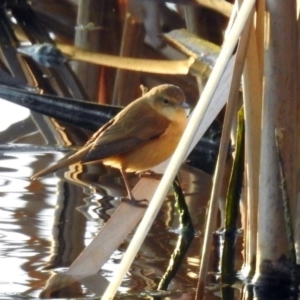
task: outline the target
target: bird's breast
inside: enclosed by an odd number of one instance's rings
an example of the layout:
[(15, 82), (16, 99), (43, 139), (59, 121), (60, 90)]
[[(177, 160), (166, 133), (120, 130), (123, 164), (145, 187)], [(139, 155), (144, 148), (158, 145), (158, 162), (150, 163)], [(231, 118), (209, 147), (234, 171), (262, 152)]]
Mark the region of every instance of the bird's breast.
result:
[(103, 162), (105, 165), (109, 165), (120, 169), (121, 168), (128, 172), (139, 172), (147, 170), (159, 164), (165, 160), (172, 155), (176, 148), (186, 126), (186, 122), (178, 122), (172, 121), (166, 130), (162, 135), (155, 139), (149, 141), (136, 148), (136, 149), (124, 154), (111, 157), (104, 159)]

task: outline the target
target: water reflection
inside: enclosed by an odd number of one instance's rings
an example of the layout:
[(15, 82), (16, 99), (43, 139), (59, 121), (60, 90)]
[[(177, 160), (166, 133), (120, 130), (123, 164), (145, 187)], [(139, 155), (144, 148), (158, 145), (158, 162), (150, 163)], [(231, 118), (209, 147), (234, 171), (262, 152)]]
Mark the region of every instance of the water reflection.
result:
[[(125, 195), (125, 188), (119, 171), (99, 164), (92, 164), (84, 166), (77, 164), (35, 182), (29, 180), (31, 175), (63, 157), (65, 153), (39, 151), (38, 152), (12, 152), (0, 153), (0, 264), (3, 271), (0, 275), (0, 296), (13, 299), (26, 296), (38, 298), (41, 293), (45, 297), (93, 297), (97, 291), (89, 289), (96, 284), (101, 291), (113, 277), (133, 234), (130, 234), (105, 264), (99, 274), (85, 283), (85, 287), (75, 282), (60, 293), (51, 293), (48, 288), (53, 280), (69, 280), (63, 273), (97, 234), (101, 228), (114, 212), (120, 203), (120, 197)], [(180, 234), (180, 225), (177, 210), (174, 205), (174, 199), (171, 192), (163, 205), (140, 251), (119, 290), (122, 295), (136, 295), (140, 296), (144, 293), (155, 296), (158, 283), (166, 270)], [(176, 276), (168, 288), (174, 292), (160, 293), (161, 299), (190, 299), (196, 286), (199, 264), (199, 252), (206, 209), (206, 204), (210, 193), (211, 177), (193, 168), (185, 166), (180, 170), (180, 181), (184, 190), (194, 227), (199, 233), (194, 240)], [(49, 142), (57, 140), (70, 145), (81, 145), (85, 143), (87, 135), (81, 132), (59, 128), (61, 136), (57, 136), (55, 128), (44, 137), (37, 129), (31, 118), (21, 118), (19, 122), (13, 124), (0, 134), (0, 144), (23, 142), (29, 145), (41, 145), (46, 147)], [(221, 295), (214, 292), (208, 294), (210, 299), (220, 299)], [(136, 175), (130, 175), (130, 182), (133, 187), (138, 179)], [(212, 249), (218, 262), (218, 244)], [(210, 269), (217, 270), (219, 264), (213, 261)], [(45, 122), (51, 127), (57, 123)], [(213, 274), (213, 282), (218, 282)]]
[[(0, 215), (0, 263), (4, 271), (0, 275), (0, 293), (7, 296), (16, 293), (25, 296), (37, 297), (44, 288), (53, 271), (59, 272), (70, 265), (83, 249), (92, 239), (114, 211), (120, 202), (119, 196), (124, 195), (125, 191), (119, 171), (105, 168), (101, 165), (92, 165), (85, 167), (77, 165), (65, 173), (60, 171), (54, 176), (50, 176), (39, 181), (33, 182), (29, 181), (29, 177), (34, 173), (34, 169), (43, 167), (63, 156), (61, 153), (38, 154), (34, 153), (7, 153), (1, 156), (1, 172), (0, 176), (1, 190)], [(125, 278), (120, 292), (139, 292), (143, 290), (155, 290), (158, 282), (167, 267), (169, 257), (172, 253), (177, 240), (179, 223), (173, 197), (169, 195), (160, 213), (127, 277)], [(185, 289), (194, 287), (198, 270), (198, 255), (199, 237), (197, 237), (194, 244), (177, 277), (172, 283), (171, 289)], [(181, 176), (191, 211), (195, 212), (192, 217), (198, 230), (202, 226), (205, 210), (205, 198), (199, 202), (194, 199), (201, 188), (198, 184), (190, 185), (189, 181), (197, 181), (197, 173), (181, 170)], [(102, 272), (109, 281), (112, 277), (130, 240), (130, 235), (104, 266)], [(76, 290), (78, 294), (73, 296), (93, 295), (87, 290)], [(204, 177), (203, 185), (210, 184), (210, 179)], [(135, 184), (137, 176), (131, 176), (131, 183)]]
[[(21, 153), (17, 154), (3, 155), (1, 159), (1, 178), (0, 231), (0, 245), (1, 249), (0, 258), (0, 263), (3, 271), (0, 275), (0, 291), (5, 294), (18, 293), (27, 294), (32, 287), (37, 285), (41, 287), (45, 279), (43, 273), (36, 271), (42, 269), (47, 260), (47, 249), (49, 246), (49, 242), (47, 238), (51, 233), (51, 223), (49, 219), (45, 214), (44, 210), (51, 206), (52, 210), (49, 216), (53, 215), (53, 203), (49, 205), (32, 198), (32, 194), (28, 189), (29, 183), (27, 179), (21, 179), (29, 176), (33, 170), (29, 167), (34, 158), (31, 154)], [(46, 251), (41, 251), (42, 247)]]

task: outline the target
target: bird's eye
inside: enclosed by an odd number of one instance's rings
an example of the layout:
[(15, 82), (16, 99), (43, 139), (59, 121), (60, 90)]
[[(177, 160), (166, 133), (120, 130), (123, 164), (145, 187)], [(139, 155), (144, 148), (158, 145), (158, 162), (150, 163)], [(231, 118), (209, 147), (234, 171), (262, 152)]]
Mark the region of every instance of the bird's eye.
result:
[(170, 102), (168, 99), (164, 98), (163, 99), (163, 103), (165, 104), (169, 104)]

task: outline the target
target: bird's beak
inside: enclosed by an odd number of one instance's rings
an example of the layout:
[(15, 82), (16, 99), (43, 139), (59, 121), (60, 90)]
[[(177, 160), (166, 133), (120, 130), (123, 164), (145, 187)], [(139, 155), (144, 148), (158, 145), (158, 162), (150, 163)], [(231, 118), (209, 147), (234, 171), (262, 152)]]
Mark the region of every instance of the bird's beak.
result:
[(183, 108), (186, 109), (190, 109), (190, 106), (187, 102), (183, 102), (179, 105)]
[(186, 115), (189, 116), (191, 108), (189, 104), (186, 102), (182, 102), (180, 105), (181, 107), (185, 109)]

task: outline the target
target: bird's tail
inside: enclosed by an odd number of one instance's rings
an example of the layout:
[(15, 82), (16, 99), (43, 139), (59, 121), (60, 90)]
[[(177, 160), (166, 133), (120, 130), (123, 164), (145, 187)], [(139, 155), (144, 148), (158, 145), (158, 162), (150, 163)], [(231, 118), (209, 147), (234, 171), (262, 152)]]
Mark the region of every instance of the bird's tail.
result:
[(46, 168), (38, 172), (31, 177), (31, 180), (36, 180), (41, 178), (60, 169), (61, 168), (68, 166), (80, 161), (84, 157), (85, 153), (85, 152), (79, 153), (81, 152), (77, 152), (71, 156), (67, 158), (64, 158), (53, 165)]

